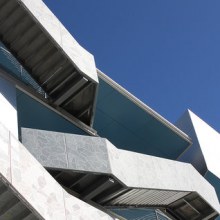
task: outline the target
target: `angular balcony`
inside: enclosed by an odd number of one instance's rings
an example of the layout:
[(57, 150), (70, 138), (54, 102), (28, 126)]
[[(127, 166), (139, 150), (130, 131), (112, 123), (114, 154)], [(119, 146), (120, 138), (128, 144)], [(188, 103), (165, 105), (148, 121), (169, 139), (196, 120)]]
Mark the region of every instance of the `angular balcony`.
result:
[(47, 131), (24, 128), (22, 130), (22, 142), (35, 157), (68, 192), (86, 201), (96, 203), (107, 209), (118, 208), (147, 208), (152, 207), (161, 209), (175, 219), (191, 220), (192, 219), (211, 219), (219, 215), (220, 209), (218, 199), (215, 190), (212, 185), (207, 182), (190, 164), (175, 161), (156, 157), (118, 149), (107, 140), (99, 137), (92, 137)]
[(69, 117), (75, 118), (89, 126), (93, 124), (93, 116), (98, 80), (94, 58), (89, 52), (82, 48), (41, 0), (30, 1), (20, 0), (0, 0), (0, 39), (41, 88), (46, 92), (45, 96), (50, 105)]

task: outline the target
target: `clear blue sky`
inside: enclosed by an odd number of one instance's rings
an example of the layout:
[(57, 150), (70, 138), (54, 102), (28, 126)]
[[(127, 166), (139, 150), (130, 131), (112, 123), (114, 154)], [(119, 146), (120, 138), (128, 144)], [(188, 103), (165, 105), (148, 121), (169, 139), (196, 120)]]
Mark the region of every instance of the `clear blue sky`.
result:
[(81, 45), (91, 52), (95, 57), (97, 67), (171, 122), (175, 122), (182, 113), (188, 108), (197, 114), (217, 130), (220, 131), (220, 54), (220, 0), (186, 0), (182, 1), (172, 0), (66, 0), (46, 0), (44, 1), (67, 28)]

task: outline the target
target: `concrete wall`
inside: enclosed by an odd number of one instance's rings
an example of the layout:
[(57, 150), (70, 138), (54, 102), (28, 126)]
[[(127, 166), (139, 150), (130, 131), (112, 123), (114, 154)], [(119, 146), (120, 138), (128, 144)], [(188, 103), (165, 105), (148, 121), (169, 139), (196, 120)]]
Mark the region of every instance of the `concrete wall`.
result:
[(24, 93), (18, 90), (17, 91), (17, 101), (18, 117), (18, 121), (19, 133), (21, 127), (36, 128), (36, 129), (47, 130), (62, 132), (86, 135), (86, 132), (85, 132), (64, 118), (60, 115), (53, 111)]
[(0, 121), (12, 132), (15, 137), (18, 137), (18, 131), (17, 112), (16, 91), (16, 90), (15, 86), (6, 80), (0, 77)]
[(34, 129), (22, 128), (22, 142), (34, 156), (43, 166), (48, 167), (52, 167), (57, 166), (64, 169), (70, 169), (95, 172), (106, 173), (111, 173), (110, 165), (108, 157), (108, 152), (106, 146), (106, 140), (102, 138), (96, 137), (91, 137), (79, 135), (75, 135), (57, 132), (46, 131)]

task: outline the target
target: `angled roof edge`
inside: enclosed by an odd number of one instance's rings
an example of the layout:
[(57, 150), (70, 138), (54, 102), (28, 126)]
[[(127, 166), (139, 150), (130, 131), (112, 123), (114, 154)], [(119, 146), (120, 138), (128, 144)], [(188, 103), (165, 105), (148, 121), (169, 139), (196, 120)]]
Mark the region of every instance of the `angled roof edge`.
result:
[(108, 84), (135, 104), (142, 109), (151, 115), (156, 119), (169, 128), (185, 140), (189, 142), (189, 147), (192, 143), (192, 141), (190, 137), (189, 136), (174, 125), (159, 114), (144, 103), (139, 99), (133, 95), (124, 88), (117, 83), (101, 71), (98, 68), (97, 70), (98, 76)]

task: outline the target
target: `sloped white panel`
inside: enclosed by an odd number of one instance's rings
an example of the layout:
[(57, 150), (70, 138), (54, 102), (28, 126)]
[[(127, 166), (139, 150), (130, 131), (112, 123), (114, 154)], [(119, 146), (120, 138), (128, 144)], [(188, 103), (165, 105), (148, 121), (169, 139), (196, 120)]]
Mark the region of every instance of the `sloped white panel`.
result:
[(220, 153), (220, 134), (210, 126), (192, 112), (190, 111), (189, 110), (189, 115), (192, 121), (193, 126), (202, 152), (208, 169), (209, 170), (218, 177), (220, 178), (220, 167), (219, 163)]

